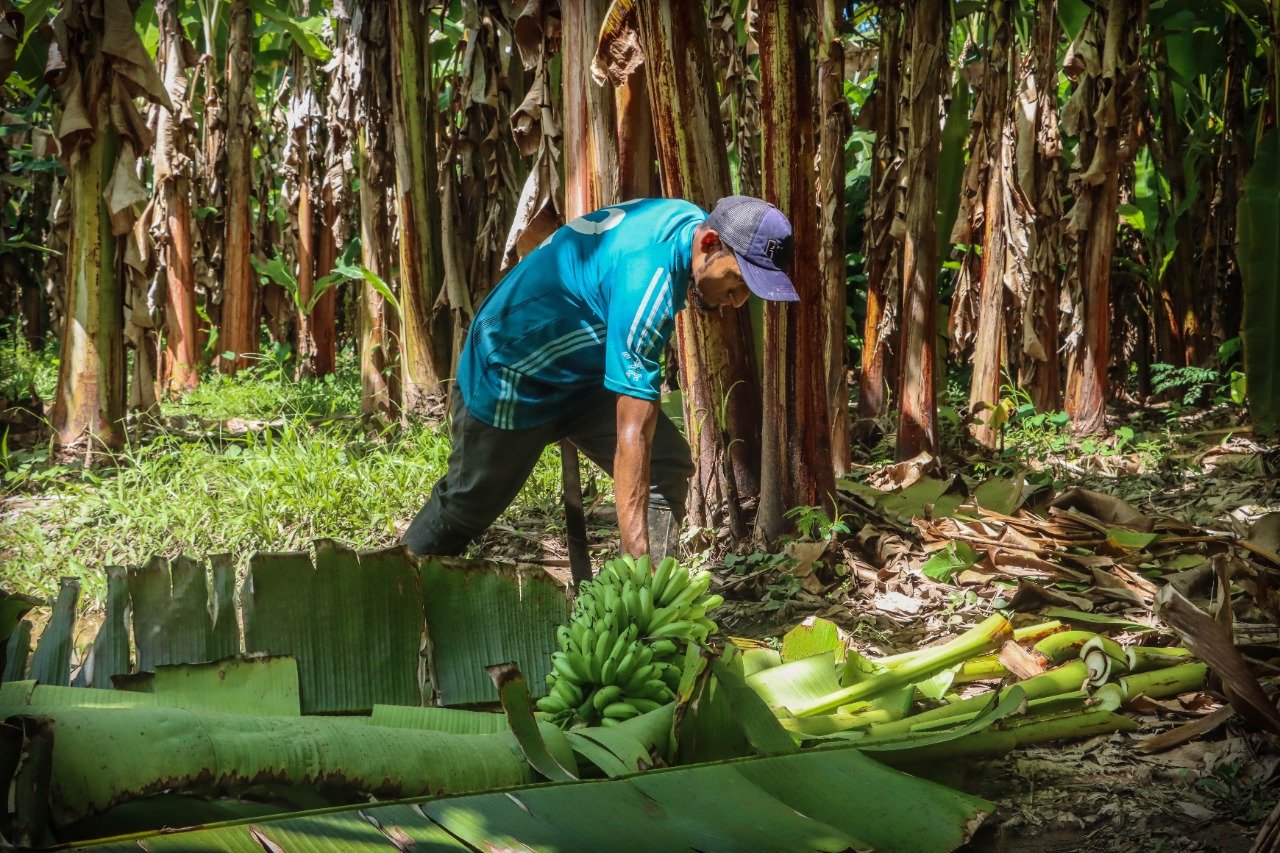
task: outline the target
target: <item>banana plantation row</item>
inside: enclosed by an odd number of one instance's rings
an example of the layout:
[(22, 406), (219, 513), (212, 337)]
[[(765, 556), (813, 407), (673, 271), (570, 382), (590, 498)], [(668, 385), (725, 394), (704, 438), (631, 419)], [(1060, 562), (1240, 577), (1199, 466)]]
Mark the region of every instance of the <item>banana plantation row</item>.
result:
[(878, 3), (783, 0), (453, 0), (62, 0), (0, 0), (0, 272), (0, 313), (20, 319), (30, 340), (61, 339), (60, 375), (50, 425), (64, 450), (123, 446), (127, 411), (154, 412), (159, 398), (194, 388), (207, 365), (228, 373), (247, 368), (267, 341), (292, 345), (300, 379), (331, 373), (341, 345), (359, 351), (364, 410), (387, 418), (439, 413), (471, 316), (504, 271), (563, 222), (622, 199), (659, 195), (686, 198), (707, 209), (732, 192), (759, 195), (787, 213), (797, 236), (792, 278), (802, 301), (680, 317), (668, 368), (682, 395), (696, 464), (690, 521), (745, 534), (739, 507), (758, 496), (757, 529), (776, 535), (790, 506), (824, 504), (851, 461), (853, 440), (895, 415), (898, 459), (939, 454), (938, 394), (949, 362), (968, 367), (974, 438), (994, 448), (1007, 385), (1021, 389), (1041, 412), (1065, 409), (1078, 433), (1103, 431), (1107, 404), (1135, 371), (1139, 392), (1150, 392), (1150, 364), (1229, 369), (1243, 356), (1252, 416), (1264, 430), (1277, 424), (1280, 365), (1280, 155), (1276, 4), (1182, 0), (884, 0)]

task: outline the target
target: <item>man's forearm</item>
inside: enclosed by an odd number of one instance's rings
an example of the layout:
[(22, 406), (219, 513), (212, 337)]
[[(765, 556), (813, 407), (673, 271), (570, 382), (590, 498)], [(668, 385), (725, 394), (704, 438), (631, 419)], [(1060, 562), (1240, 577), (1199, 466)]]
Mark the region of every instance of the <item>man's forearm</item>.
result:
[(649, 495), (651, 447), (657, 418), (657, 403), (620, 395), (617, 414), (618, 438), (614, 464), (615, 502), (623, 552), (638, 556), (649, 553), (647, 518)]

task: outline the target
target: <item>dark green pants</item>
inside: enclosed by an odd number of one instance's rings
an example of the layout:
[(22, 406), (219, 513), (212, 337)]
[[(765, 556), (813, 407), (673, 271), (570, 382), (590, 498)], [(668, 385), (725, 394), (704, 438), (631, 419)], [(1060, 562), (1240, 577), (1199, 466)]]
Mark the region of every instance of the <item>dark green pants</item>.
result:
[[(565, 438), (612, 476), (617, 439), (616, 422), (616, 395), (603, 389), (582, 404), (550, 422), (534, 428), (515, 430), (498, 429), (472, 416), (456, 391), (453, 396), (451, 423), (451, 450), (446, 474), (434, 487), (429, 499), (411, 523), (401, 541), (411, 553), (422, 555), (458, 555), (510, 505), (531, 474), (545, 446)], [(652, 449), (650, 507), (670, 510), (676, 519), (683, 518), (689, 478), (693, 472), (689, 446), (673, 422), (660, 411)]]

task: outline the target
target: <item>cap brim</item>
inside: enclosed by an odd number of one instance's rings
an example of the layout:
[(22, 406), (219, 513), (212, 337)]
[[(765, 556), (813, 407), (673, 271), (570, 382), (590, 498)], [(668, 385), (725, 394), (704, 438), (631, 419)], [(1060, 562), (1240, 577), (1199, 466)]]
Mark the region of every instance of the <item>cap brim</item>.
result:
[(752, 264), (740, 254), (735, 251), (743, 277), (750, 290), (758, 297), (770, 301), (799, 302), (800, 298), (787, 273), (780, 270), (766, 268)]

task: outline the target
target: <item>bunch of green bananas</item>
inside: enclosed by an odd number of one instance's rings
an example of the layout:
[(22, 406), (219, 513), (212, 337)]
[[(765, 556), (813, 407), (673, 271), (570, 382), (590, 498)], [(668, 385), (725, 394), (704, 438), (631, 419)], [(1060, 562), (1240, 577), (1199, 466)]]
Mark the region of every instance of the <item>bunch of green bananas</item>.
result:
[(717, 627), (705, 614), (724, 602), (722, 596), (706, 594), (711, 580), (709, 572), (691, 573), (673, 558), (664, 559), (654, 571), (649, 557), (624, 556), (606, 563), (596, 578), (580, 587), (569, 624), (556, 629), (560, 649), (552, 655), (552, 671), (546, 678), (552, 691), (536, 703), (562, 727), (578, 722), (610, 726), (671, 702), (681, 676), (680, 660), (685, 643), (704, 641)]

